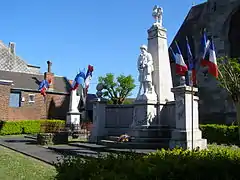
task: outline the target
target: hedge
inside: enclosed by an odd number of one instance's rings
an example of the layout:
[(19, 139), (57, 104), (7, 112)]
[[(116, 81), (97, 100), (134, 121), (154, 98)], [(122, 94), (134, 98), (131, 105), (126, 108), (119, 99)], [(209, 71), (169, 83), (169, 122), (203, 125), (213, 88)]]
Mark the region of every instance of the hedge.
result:
[(161, 150), (144, 156), (132, 153), (128, 154), (111, 154), (103, 157), (88, 159), (83, 159), (79, 157), (66, 157), (63, 161), (56, 164), (55, 165), (57, 172), (56, 180), (77, 180), (75, 179), (83, 180), (127, 180), (137, 179), (140, 180), (155, 180), (157, 179), (166, 180), (230, 180), (239, 179), (240, 159), (240, 149), (224, 147), (215, 147), (207, 150), (195, 151), (176, 149), (172, 151), (168, 150)]
[[(23, 134), (29, 134), (43, 132), (55, 132), (57, 131), (65, 126), (65, 121), (61, 120), (24, 120), (20, 121), (0, 121), (0, 135), (4, 135)], [(213, 124), (209, 124), (205, 125), (200, 125), (200, 129), (202, 130), (203, 138), (206, 138), (208, 141), (208, 143), (229, 144), (239, 144), (238, 133), (238, 126), (232, 126)]]
[(202, 130), (203, 138), (207, 139), (208, 143), (226, 144), (239, 144), (239, 137), (238, 130), (238, 126), (232, 126), (213, 124), (209, 124), (205, 125), (200, 125), (200, 129)]
[(19, 121), (0, 121), (0, 135), (5, 135), (24, 134), (31, 134), (43, 132), (55, 132), (59, 130), (65, 126), (65, 121), (61, 120), (23, 120)]

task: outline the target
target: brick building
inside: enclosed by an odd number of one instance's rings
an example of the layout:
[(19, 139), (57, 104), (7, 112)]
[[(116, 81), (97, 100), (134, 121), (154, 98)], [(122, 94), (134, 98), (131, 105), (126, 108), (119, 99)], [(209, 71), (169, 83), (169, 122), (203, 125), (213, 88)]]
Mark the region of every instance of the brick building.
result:
[[(48, 61), (48, 70), (43, 74), (40, 73), (40, 67), (35, 66), (27, 64), (26, 62), (15, 54), (15, 43), (9, 43), (9, 46), (5, 46), (1, 41), (0, 43), (0, 120), (22, 120), (45, 119), (61, 119), (65, 120), (69, 107), (69, 102), (70, 98), (69, 91), (71, 86), (69, 81), (64, 77), (54, 75), (51, 71), (51, 67), (52, 63)], [(48, 90), (45, 102), (44, 103), (44, 99), (38, 90), (39, 84), (44, 78), (51, 79), (50, 89)], [(88, 104), (88, 110), (90, 110), (90, 115), (92, 109), (91, 104)], [(94, 98), (92, 94), (90, 99)]]

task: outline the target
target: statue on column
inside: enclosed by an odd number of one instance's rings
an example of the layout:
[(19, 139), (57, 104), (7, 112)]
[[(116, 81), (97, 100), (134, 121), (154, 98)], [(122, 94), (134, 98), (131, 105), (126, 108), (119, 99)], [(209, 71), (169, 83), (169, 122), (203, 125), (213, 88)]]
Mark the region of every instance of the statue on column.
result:
[(158, 7), (156, 4), (153, 9), (152, 15), (156, 21), (155, 24), (159, 24), (160, 26), (161, 28), (162, 26), (162, 22), (163, 8), (162, 7)]
[[(139, 76), (138, 79), (140, 83), (139, 91), (137, 96), (137, 100), (148, 99), (155, 100), (156, 95), (152, 81), (152, 74), (154, 70), (152, 55), (147, 51), (147, 46), (145, 45), (143, 45), (140, 47), (141, 53), (138, 58), (137, 67), (139, 72)], [(142, 89), (143, 87), (143, 93), (141, 93)]]

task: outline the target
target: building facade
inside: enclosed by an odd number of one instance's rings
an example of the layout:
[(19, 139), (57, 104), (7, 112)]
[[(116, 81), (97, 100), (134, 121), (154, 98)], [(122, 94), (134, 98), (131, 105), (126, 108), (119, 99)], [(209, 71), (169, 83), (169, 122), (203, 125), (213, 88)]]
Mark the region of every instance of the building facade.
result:
[[(206, 27), (207, 35), (212, 37), (214, 41), (217, 57), (225, 56), (239, 58), (240, 56), (240, 22), (238, 18), (240, 17), (240, 0), (209, 0), (206, 2), (192, 7), (170, 46), (174, 47), (174, 41), (177, 40), (184, 58), (187, 61), (187, 56), (186, 35), (188, 37), (192, 52), (196, 59), (199, 60), (200, 51), (201, 31)], [(198, 61), (197, 76), (200, 100), (199, 103), (200, 121), (207, 123), (211, 122), (218, 123), (231, 123), (235, 118), (235, 108), (231, 99), (224, 89), (220, 88), (215, 78), (210, 76), (207, 72), (205, 68), (201, 68)], [(174, 85), (178, 84), (178, 79), (175, 74), (175, 65), (172, 61), (172, 72)], [(170, 60), (172, 55), (169, 50)]]
[[(0, 120), (25, 120), (48, 119), (59, 119), (66, 120), (66, 115), (69, 109), (70, 91), (71, 85), (69, 81), (66, 77), (56, 76), (51, 70), (52, 63), (48, 61), (47, 63), (48, 65), (47, 71), (43, 74), (40, 73), (40, 67), (28, 64), (22, 59), (15, 54), (15, 44), (10, 42), (8, 47), (1, 42), (0, 43)], [(38, 90), (39, 84), (43, 79), (51, 79), (51, 83), (46, 96), (45, 100)], [(88, 113), (91, 119), (92, 104), (88, 103), (87, 107)], [(95, 97), (94, 95), (89, 95), (88, 100), (89, 101)]]

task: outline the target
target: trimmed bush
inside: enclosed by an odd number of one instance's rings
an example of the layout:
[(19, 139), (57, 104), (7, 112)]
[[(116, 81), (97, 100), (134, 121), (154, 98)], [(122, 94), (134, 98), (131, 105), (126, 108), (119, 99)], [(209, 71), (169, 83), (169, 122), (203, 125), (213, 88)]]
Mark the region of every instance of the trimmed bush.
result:
[(5, 135), (24, 134), (33, 134), (43, 132), (56, 132), (65, 126), (65, 121), (61, 120), (22, 120), (20, 121), (0, 121), (0, 135)]
[(239, 144), (238, 131), (238, 126), (232, 126), (213, 124), (209, 124), (205, 125), (200, 125), (200, 129), (202, 130), (203, 138), (207, 139), (208, 141), (208, 143), (227, 144)]
[(83, 159), (79, 157), (66, 157), (63, 162), (55, 165), (56, 169), (58, 173), (56, 177), (57, 180), (74, 180), (78, 179), (85, 180), (98, 180), (102, 179), (107, 180), (128, 180), (133, 179), (146, 180), (157, 180), (155, 179), (168, 180), (172, 179), (181, 180), (228, 180), (239, 179), (240, 157), (240, 152), (238, 148), (214, 147), (207, 150), (199, 151), (185, 151), (180, 149), (176, 149), (172, 151), (168, 150), (160, 150), (145, 156), (132, 153), (128, 154), (112, 154), (105, 157), (101, 157), (94, 159)]

